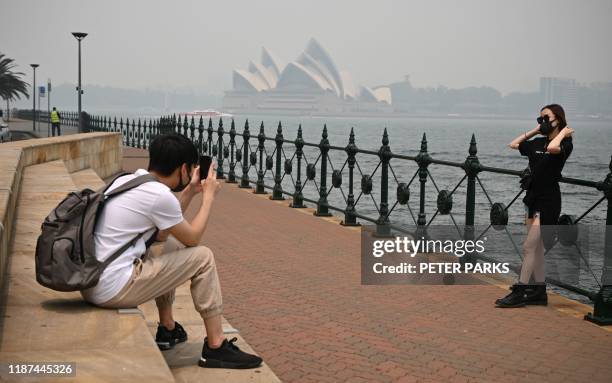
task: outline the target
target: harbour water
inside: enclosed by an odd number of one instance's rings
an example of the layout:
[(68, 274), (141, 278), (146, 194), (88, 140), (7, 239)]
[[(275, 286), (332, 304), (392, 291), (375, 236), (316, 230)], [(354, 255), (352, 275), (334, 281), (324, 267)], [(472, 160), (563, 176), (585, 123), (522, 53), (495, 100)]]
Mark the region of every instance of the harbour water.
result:
[[(527, 165), (527, 159), (508, 147), (509, 142), (517, 136), (536, 127), (536, 120), (526, 120), (442, 118), (405, 118), (401, 119), (361, 118), (347, 118), (285, 117), (281, 119), (284, 138), (291, 140), (296, 138), (298, 124), (302, 126), (304, 141), (319, 143), (324, 124), (327, 128), (330, 144), (344, 147), (348, 142), (350, 130), (354, 129), (357, 147), (377, 151), (381, 144), (383, 129), (387, 129), (392, 152), (397, 154), (416, 155), (420, 148), (422, 136), (426, 134), (429, 154), (436, 159), (463, 162), (468, 154), (469, 142), (473, 133), (476, 138), (479, 161), (484, 165), (523, 171)], [(575, 131), (573, 138), (574, 149), (563, 170), (563, 176), (598, 181), (603, 180), (609, 171), (610, 157), (612, 153), (612, 121), (582, 121), (574, 123), (570, 119), (569, 124)], [(563, 204), (563, 213), (580, 215), (603, 195), (591, 188), (562, 184)], [(483, 172), (479, 176), (494, 202), (509, 202), (519, 190), (518, 177)], [(464, 174), (460, 169), (439, 165), (430, 165), (430, 172), (440, 189), (452, 189), (460, 181)], [(279, 120), (273, 117), (257, 117), (249, 120), (251, 135), (250, 145), (255, 148), (257, 144), (256, 136), (263, 121), (266, 136), (275, 137)], [(395, 174), (400, 182), (408, 182), (418, 167), (414, 161), (394, 159), (390, 162)], [(378, 163), (377, 156), (358, 154), (357, 159), (364, 174), (369, 174)], [(582, 223), (602, 222), (606, 214), (603, 203), (600, 209), (596, 209), (583, 219)], [(333, 166), (341, 168), (346, 158), (346, 153), (331, 150), (330, 155)], [(510, 221), (523, 215), (523, 205), (515, 202), (516, 209), (511, 209)], [(305, 147), (307, 159), (315, 161), (319, 149)], [(245, 116), (235, 116), (236, 130), (241, 133), (244, 126)], [(479, 189), (477, 195), (477, 204), (488, 207), (488, 201)], [(460, 212), (462, 186), (453, 202), (458, 204), (453, 212)], [(477, 218), (489, 218), (489, 209), (477, 209)], [(285, 154), (290, 158), (294, 151), (293, 145), (285, 144)], [(274, 149), (274, 142), (266, 141), (266, 149), (269, 155)], [(417, 183), (413, 183), (412, 194), (416, 196)], [(378, 178), (374, 174), (374, 196)], [(390, 181), (390, 190), (395, 191), (394, 183)], [(360, 178), (356, 178), (355, 187), (359, 187)], [(224, 121), (227, 133), (229, 121)], [(332, 189), (330, 201), (334, 193)], [(433, 186), (428, 182), (428, 188)]]

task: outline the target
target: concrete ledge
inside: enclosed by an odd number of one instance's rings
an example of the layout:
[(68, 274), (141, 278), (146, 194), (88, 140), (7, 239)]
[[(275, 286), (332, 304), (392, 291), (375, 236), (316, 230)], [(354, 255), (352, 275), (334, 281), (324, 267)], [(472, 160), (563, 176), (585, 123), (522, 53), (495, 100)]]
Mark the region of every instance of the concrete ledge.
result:
[(103, 178), (118, 172), (121, 168), (122, 136), (118, 133), (86, 133), (55, 137), (20, 141), (3, 144), (2, 149), (21, 149), (23, 159), (21, 166), (28, 166), (56, 160), (64, 160), (67, 168), (70, 173), (87, 168), (91, 168)]
[[(57, 160), (63, 160), (65, 166), (69, 173), (75, 172), (91, 167), (102, 179), (120, 171), (122, 159), (122, 136), (118, 133), (101, 133), (97, 132), (27, 140), (0, 144), (0, 290), (4, 294), (7, 290), (5, 284), (9, 246), (14, 233), (14, 223), (17, 200), (20, 193), (22, 172), (25, 167)], [(0, 302), (4, 298), (0, 295)]]
[[(37, 362), (68, 361), (76, 363), (76, 376), (68, 381), (115, 382), (173, 382), (174, 378), (148, 330), (146, 323), (141, 317), (120, 315), (116, 310), (105, 310), (86, 303), (78, 292), (58, 292), (36, 284), (34, 252), (41, 221), (69, 191), (88, 186), (84, 182), (93, 181), (96, 173), (89, 169), (69, 175), (63, 161), (58, 160), (24, 168), (18, 204), (15, 214), (13, 241), (8, 264), (6, 298), (0, 305), (0, 360), (15, 362)], [(74, 177), (82, 183), (74, 184)]]

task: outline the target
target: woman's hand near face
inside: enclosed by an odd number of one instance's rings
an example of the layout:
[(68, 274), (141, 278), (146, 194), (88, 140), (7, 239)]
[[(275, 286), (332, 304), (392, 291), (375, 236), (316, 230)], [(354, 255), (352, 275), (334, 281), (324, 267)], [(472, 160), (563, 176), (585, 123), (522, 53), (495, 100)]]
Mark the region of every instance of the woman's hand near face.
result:
[(519, 148), (519, 144), (523, 141), (525, 141), (539, 134), (540, 126), (540, 124), (530, 131), (524, 133), (519, 136), (512, 141), (508, 146), (512, 149), (517, 149)]

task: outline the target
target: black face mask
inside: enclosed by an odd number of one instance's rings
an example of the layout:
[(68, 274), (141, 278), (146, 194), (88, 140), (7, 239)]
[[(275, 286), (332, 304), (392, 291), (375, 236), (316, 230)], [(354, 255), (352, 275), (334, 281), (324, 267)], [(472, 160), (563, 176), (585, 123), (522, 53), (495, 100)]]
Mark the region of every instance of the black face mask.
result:
[(548, 116), (543, 116), (545, 117), (539, 117), (538, 116), (537, 121), (540, 125), (540, 133), (543, 135), (547, 135), (551, 133), (555, 128), (552, 126), (552, 122), (550, 121)]
[(188, 182), (184, 184), (183, 185), (182, 178), (182, 171), (180, 171), (179, 174), (179, 184), (174, 188), (170, 190), (173, 192), (181, 192), (188, 186), (191, 181), (191, 176), (189, 176)]

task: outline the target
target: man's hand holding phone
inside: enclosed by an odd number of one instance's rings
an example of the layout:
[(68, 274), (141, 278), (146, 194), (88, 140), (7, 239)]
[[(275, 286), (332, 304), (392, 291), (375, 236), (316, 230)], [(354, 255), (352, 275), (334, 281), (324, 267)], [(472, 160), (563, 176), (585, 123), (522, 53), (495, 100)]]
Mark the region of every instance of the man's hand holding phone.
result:
[(194, 195), (199, 193), (202, 192), (202, 184), (200, 178), (200, 166), (198, 165), (192, 170), (191, 179), (189, 186), (189, 187)]
[(220, 189), (222, 184), (217, 180), (216, 175), (216, 164), (213, 160), (210, 164), (206, 178), (201, 181), (201, 185), (203, 193), (203, 198), (204, 200), (208, 199), (212, 201)]

